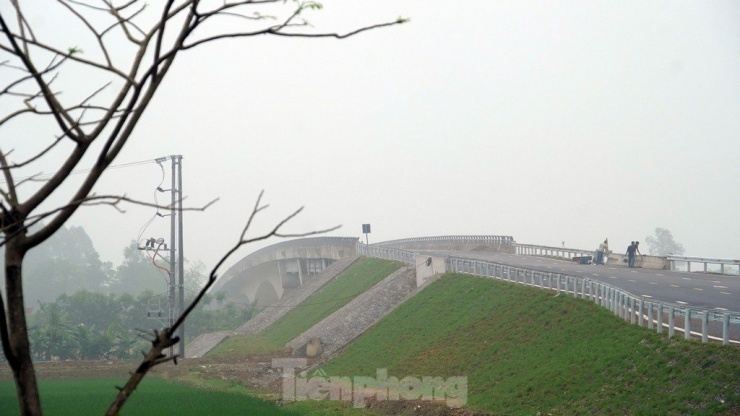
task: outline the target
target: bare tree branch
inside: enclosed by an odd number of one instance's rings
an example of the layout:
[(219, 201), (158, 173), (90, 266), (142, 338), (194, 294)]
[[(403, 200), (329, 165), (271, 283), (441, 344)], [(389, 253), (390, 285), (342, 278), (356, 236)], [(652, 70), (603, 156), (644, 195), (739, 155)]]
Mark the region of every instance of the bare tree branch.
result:
[[(91, 194), (94, 187), (125, 146), (180, 52), (221, 39), (265, 35), (314, 38), (331, 37), (342, 39), (370, 30), (404, 23), (404, 19), (360, 28), (347, 33), (312, 33), (303, 12), (322, 8), (313, 0), (225, 0), (220, 3), (195, 0), (168, 0), (148, 5), (142, 0), (129, 0), (116, 7), (115, 0), (84, 1), (80, 0), (56, 0), (54, 4), (76, 25), (83, 28), (84, 45), (94, 41), (93, 55), (85, 56), (79, 48), (59, 44), (58, 40), (42, 32), (36, 33), (19, 0), (11, 0), (10, 12), (0, 12), (0, 49), (4, 54), (0, 69), (15, 76), (0, 86), (0, 97), (14, 103), (0, 108), (0, 128), (33, 115), (56, 129), (43, 143), (27, 141), (32, 150), (19, 161), (10, 161), (9, 153), (0, 153), (0, 169), (5, 180), (4, 189), (0, 189), (0, 231), (4, 236), (0, 243), (5, 249), (5, 279), (7, 304), (0, 298), (0, 337), (14, 375), (22, 414), (41, 414), (39, 394), (30, 351), (23, 299), (22, 264), (28, 251), (52, 236), (81, 207), (89, 205), (107, 205), (121, 212), (123, 203), (156, 206), (122, 196)], [(257, 214), (263, 210), (260, 194), (239, 240), (214, 267), (208, 282), (197, 298), (171, 327), (153, 335), (152, 348), (111, 407), (114, 414), (150, 368), (176, 358), (164, 356), (163, 351), (176, 343), (175, 331), (216, 279), (217, 272), (226, 260), (244, 245), (271, 237), (301, 237), (329, 231), (337, 228), (301, 234), (283, 232), (282, 227), (299, 213), (300, 208), (280, 222), (269, 233), (249, 239), (247, 233)], [(62, 95), (61, 74), (81, 69), (94, 75), (102, 74), (110, 80), (80, 96)], [(93, 166), (64, 203), (52, 209), (41, 208), (78, 167), (82, 159), (95, 159)], [(22, 178), (14, 173), (63, 150), (63, 159), (48, 179), (39, 175)], [(44, 179), (43, 183), (27, 196), (19, 192), (19, 186)], [(273, 4), (275, 14), (246, 13)], [(223, 19), (238, 26), (220, 25)], [(202, 207), (190, 210), (204, 210), (215, 200)], [(216, 33), (204, 32), (215, 27)], [(127, 48), (117, 48), (122, 41)], [(29, 230), (43, 221), (43, 226)]]

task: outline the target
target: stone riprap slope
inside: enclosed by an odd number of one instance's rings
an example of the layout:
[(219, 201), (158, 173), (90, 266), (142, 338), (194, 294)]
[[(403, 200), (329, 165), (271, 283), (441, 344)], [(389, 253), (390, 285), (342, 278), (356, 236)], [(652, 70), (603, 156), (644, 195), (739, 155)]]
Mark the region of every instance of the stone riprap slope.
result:
[(218, 332), (204, 333), (199, 335), (189, 343), (186, 345), (185, 352), (185, 356), (188, 358), (197, 358), (203, 356), (227, 337), (232, 334), (232, 331), (216, 331)]
[(354, 256), (336, 260), (320, 274), (307, 281), (300, 287), (286, 291), (281, 299), (272, 307), (267, 307), (256, 316), (246, 322), (234, 331), (220, 331), (201, 334), (188, 344), (185, 349), (187, 358), (194, 358), (201, 357), (230, 335), (258, 333), (264, 330), (290, 311), (292, 307), (299, 304), (330, 282), (354, 263), (360, 257)]
[(413, 268), (405, 267), (393, 273), (367, 291), (361, 294), (344, 306), (299, 336), (289, 342), (286, 346), (294, 350), (296, 354), (302, 353), (306, 344), (313, 339), (320, 339), (323, 356), (329, 356), (347, 344), (366, 330), (416, 292), (416, 276)]

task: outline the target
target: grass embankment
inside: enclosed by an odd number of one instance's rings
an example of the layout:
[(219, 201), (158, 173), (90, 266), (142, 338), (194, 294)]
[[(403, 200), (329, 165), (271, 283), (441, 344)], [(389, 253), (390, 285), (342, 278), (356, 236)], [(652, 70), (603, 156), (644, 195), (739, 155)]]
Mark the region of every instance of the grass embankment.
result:
[(230, 337), (216, 347), (207, 355), (208, 357), (229, 356), (260, 355), (283, 349), (285, 344), (333, 313), (359, 295), (366, 291), (403, 265), (398, 262), (372, 258), (365, 258), (357, 261), (335, 279), (320, 290), (295, 307), (283, 317), (260, 334)]
[(441, 377), (468, 376), (468, 406), (501, 414), (642, 414), (646, 415), (697, 414), (739, 414), (740, 410), (740, 348), (673, 339), (673, 340), (620, 320), (607, 310), (584, 301), (546, 291), (461, 274), (448, 274), (402, 305), (348, 347), (344, 353), (321, 368), (330, 376), (375, 376), (377, 368), (387, 368), (389, 376), (436, 376)]
[[(151, 377), (144, 380), (126, 404), (121, 413), (134, 415), (227, 416), (240, 416), (248, 414), (261, 415), (299, 415), (296, 411), (278, 407), (274, 403), (243, 394), (221, 391), (197, 389)], [(103, 415), (117, 393), (113, 386), (125, 384), (124, 379), (68, 379), (66, 380), (43, 380), (39, 382), (44, 414), (63, 416)], [(0, 414), (4, 416), (19, 415), (14, 382), (0, 382)]]

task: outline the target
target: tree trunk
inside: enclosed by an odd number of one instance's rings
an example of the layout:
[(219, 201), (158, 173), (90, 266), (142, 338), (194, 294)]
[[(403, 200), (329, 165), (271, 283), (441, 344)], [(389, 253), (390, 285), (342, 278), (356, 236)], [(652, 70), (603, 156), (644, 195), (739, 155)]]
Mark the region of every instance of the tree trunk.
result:
[(36, 377), (31, 356), (27, 325), (26, 321), (22, 287), (22, 264), (24, 253), (18, 246), (11, 241), (6, 245), (5, 262), (5, 273), (8, 315), (9, 344), (12, 357), (7, 357), (15, 379), (19, 406), (21, 415), (41, 415), (42, 413)]

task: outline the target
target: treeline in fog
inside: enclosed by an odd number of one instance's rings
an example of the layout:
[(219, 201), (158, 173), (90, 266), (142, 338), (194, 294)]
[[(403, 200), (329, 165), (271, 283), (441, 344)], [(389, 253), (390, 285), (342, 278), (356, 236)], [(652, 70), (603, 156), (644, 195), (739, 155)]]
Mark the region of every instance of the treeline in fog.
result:
[[(31, 251), (24, 262), (24, 297), (30, 324), (30, 335), (34, 357), (39, 360), (65, 359), (122, 359), (140, 356), (139, 351), (146, 348), (146, 341), (139, 336), (145, 331), (166, 326), (168, 314), (168, 274), (154, 265), (150, 256), (133, 241), (123, 249), (124, 261), (115, 268), (111, 262), (103, 262), (83, 228), (73, 227), (61, 229), (45, 243)], [(225, 293), (208, 294), (186, 322), (186, 342), (203, 332), (233, 329), (252, 317), (255, 312), (254, 304), (238, 304), (227, 302)], [(205, 266), (200, 262), (186, 262), (184, 278), (187, 304), (193, 298), (205, 279)], [(159, 258), (158, 265), (166, 267), (165, 261)]]

